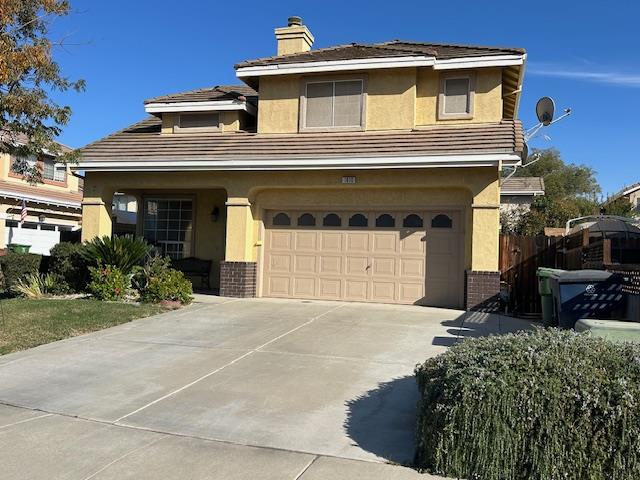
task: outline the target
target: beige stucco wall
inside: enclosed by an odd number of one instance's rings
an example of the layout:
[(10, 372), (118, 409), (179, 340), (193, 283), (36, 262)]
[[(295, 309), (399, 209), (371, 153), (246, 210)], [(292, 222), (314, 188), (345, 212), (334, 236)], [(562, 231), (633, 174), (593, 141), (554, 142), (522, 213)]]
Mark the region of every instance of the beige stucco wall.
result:
[[(103, 202), (110, 203), (114, 191), (154, 191), (167, 194), (171, 192), (196, 192), (198, 196), (196, 224), (196, 256), (217, 260), (222, 258), (222, 249), (227, 260), (258, 261), (262, 246), (262, 216), (265, 209), (304, 206), (318, 208), (322, 205), (372, 209), (378, 206), (382, 208), (421, 207), (449, 209), (458, 207), (463, 213), (466, 228), (464, 265), (466, 269), (495, 271), (498, 267), (499, 195), (498, 168), (476, 168), (454, 169), (427, 169), (339, 171), (259, 172), (184, 172), (159, 173), (141, 172), (90, 172), (87, 176), (86, 191), (86, 204), (83, 210), (83, 239), (110, 233), (110, 224), (99, 201), (104, 194)], [(224, 220), (213, 225), (208, 216), (214, 203), (222, 205), (223, 194), (198, 193), (198, 191), (222, 188), (227, 192), (226, 235), (222, 227)], [(342, 185), (342, 175), (354, 175), (358, 179), (356, 185)]]
[[(220, 120), (221, 130), (224, 132), (236, 132), (242, 129), (247, 122), (244, 112), (239, 110), (220, 111)], [(179, 113), (162, 113), (162, 120), (161, 133), (166, 134), (173, 134), (175, 126), (178, 126), (179, 118)]]
[(366, 130), (412, 129), (415, 125), (416, 117), (416, 69), (412, 68), (381, 70), (369, 72), (367, 84), (366, 123)]
[[(414, 127), (446, 123), (476, 123), (497, 122), (502, 119), (502, 72), (500, 68), (475, 69), (474, 115), (471, 119), (437, 120), (438, 97), (440, 86), (440, 76), (450, 73), (449, 71), (435, 71), (431, 68), (421, 68), (383, 69), (353, 73), (354, 77), (365, 76), (367, 84), (365, 130), (381, 130), (410, 129)], [(258, 133), (296, 133), (299, 129), (300, 96), (303, 82), (307, 77), (296, 75), (261, 77), (258, 119)], [(340, 73), (340, 77), (348, 77), (349, 74)]]
[(258, 104), (258, 133), (294, 133), (298, 131), (299, 100), (301, 91), (300, 76), (294, 75), (289, 75), (285, 76), (265, 77), (260, 80), (260, 88)]
[[(53, 185), (45, 183), (40, 183), (35, 186), (32, 186), (35, 189), (41, 189), (62, 192), (78, 192), (79, 180), (76, 176), (72, 174), (70, 166), (67, 166), (66, 186), (57, 185)], [(10, 166), (11, 156), (7, 153), (0, 153), (0, 179), (2, 180), (27, 186), (31, 186), (27, 181), (24, 180), (15, 176), (10, 175)]]
[(451, 72), (445, 71), (435, 71), (430, 68), (420, 68), (417, 73), (416, 104), (416, 126), (451, 123), (476, 123), (497, 122), (502, 120), (503, 107), (502, 102), (502, 72), (500, 68), (478, 69), (474, 70), (475, 78), (474, 114), (472, 119), (439, 120), (437, 115), (438, 109), (438, 96), (440, 89), (441, 76)]

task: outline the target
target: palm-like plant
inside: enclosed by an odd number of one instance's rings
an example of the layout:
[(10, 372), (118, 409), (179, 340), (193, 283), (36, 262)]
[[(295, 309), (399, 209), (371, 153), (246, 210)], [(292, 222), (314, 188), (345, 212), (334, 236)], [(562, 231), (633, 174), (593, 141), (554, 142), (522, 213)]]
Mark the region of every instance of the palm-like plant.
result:
[(117, 268), (125, 274), (130, 274), (134, 266), (141, 264), (143, 260), (150, 252), (152, 248), (144, 239), (128, 235), (111, 238), (107, 236), (96, 238), (85, 244), (81, 252), (82, 256), (88, 261), (99, 266), (105, 266), (109, 265)]
[(50, 294), (50, 292), (55, 288), (56, 279), (53, 275), (49, 274), (32, 273), (24, 278), (19, 279), (16, 285), (11, 289), (16, 293), (26, 298), (37, 299), (42, 298)]

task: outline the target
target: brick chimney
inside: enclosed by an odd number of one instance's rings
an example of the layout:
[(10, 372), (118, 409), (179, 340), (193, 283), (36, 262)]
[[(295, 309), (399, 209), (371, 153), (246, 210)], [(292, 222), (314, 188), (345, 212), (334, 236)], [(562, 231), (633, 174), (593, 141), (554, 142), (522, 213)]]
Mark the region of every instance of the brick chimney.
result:
[(305, 52), (310, 50), (314, 40), (313, 36), (307, 27), (302, 23), (302, 19), (296, 16), (288, 17), (288, 27), (275, 28), (275, 34), (277, 41), (277, 55), (282, 55)]

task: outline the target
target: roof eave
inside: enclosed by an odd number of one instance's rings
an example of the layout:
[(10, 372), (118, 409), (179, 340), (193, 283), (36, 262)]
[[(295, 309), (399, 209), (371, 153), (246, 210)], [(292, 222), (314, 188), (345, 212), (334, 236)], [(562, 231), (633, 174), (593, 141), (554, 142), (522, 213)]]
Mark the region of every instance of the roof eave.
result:
[(304, 170), (351, 169), (375, 169), (453, 167), (491, 167), (501, 165), (514, 165), (521, 161), (518, 152), (496, 152), (494, 153), (458, 153), (423, 155), (381, 156), (302, 157), (290, 158), (248, 158), (244, 157), (240, 159), (226, 158), (195, 160), (173, 159), (117, 160), (92, 159), (86, 158), (72, 168), (88, 171), (144, 171), (235, 170)]
[(526, 54), (510, 54), (508, 55), (489, 55), (474, 57), (467, 57), (439, 60), (433, 56), (421, 55), (394, 56), (343, 60), (333, 60), (291, 63), (291, 62), (272, 63), (267, 65), (258, 65), (236, 66), (236, 74), (239, 79), (245, 79), (263, 76), (328, 72), (411, 67), (432, 67), (436, 70), (443, 70), (516, 66), (524, 65), (526, 58)]
[(189, 112), (198, 112), (221, 111), (241, 110), (256, 116), (257, 111), (255, 106), (245, 100), (214, 100), (212, 101), (171, 102), (160, 102), (146, 103), (145, 110), (148, 114), (156, 115), (164, 113)]

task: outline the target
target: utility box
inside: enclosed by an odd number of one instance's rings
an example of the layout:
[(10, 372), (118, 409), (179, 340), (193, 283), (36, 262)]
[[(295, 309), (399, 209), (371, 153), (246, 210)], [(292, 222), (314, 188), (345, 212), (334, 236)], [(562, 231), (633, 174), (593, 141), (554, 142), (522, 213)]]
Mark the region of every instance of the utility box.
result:
[(640, 323), (629, 321), (603, 320), (592, 319), (581, 319), (576, 322), (575, 327), (576, 332), (589, 332), (594, 336), (617, 342), (629, 342), (640, 343)]

